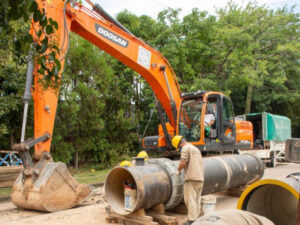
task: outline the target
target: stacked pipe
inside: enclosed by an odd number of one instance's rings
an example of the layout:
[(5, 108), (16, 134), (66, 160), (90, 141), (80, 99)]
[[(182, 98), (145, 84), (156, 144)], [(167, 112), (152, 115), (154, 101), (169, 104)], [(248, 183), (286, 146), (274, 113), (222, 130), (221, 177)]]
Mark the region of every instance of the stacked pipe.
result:
[(274, 224), (279, 225), (296, 225), (297, 207), (299, 198), (300, 186), (300, 173), (295, 173), (288, 176), (283, 180), (267, 179), (261, 180), (254, 183), (249, 186), (242, 194), (239, 200), (238, 205), (238, 209), (240, 209), (263, 216), (271, 220)]
[[(179, 177), (176, 173), (178, 166), (178, 161), (174, 161), (164, 158), (148, 160), (146, 164), (142, 166), (122, 167), (116, 167), (110, 171), (105, 182), (105, 194), (108, 203), (115, 212), (124, 215), (130, 214), (141, 208), (148, 209), (162, 203), (164, 204), (166, 209), (170, 209), (175, 207), (179, 204), (183, 197), (183, 190), (184, 176), (183, 172)], [(228, 156), (212, 157), (203, 159), (204, 169), (204, 183), (202, 195), (204, 195), (239, 187), (257, 181), (263, 176), (264, 168), (263, 163), (257, 156), (250, 154), (244, 154), (242, 155)], [(126, 211), (124, 207), (124, 190), (123, 183), (128, 182), (135, 184), (137, 191), (137, 196), (135, 204), (132, 211)]]

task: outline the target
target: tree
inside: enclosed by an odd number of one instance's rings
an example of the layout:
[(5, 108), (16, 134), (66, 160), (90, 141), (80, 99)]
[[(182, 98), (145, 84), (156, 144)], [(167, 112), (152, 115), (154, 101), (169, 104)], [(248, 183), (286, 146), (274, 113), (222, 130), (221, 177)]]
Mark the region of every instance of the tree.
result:
[[(109, 59), (113, 62), (112, 67), (115, 72), (122, 81), (119, 84), (127, 87), (123, 89), (126, 94), (127, 92), (128, 99), (131, 103), (131, 107), (126, 109), (127, 113), (131, 115), (134, 119), (137, 126), (136, 131), (140, 137), (140, 142), (142, 141), (143, 135), (157, 135), (157, 127), (159, 123), (158, 117), (156, 113), (152, 114), (152, 110), (154, 109), (155, 105), (154, 95), (151, 88), (143, 78), (138, 74), (134, 71), (115, 59)], [(157, 22), (150, 17), (145, 15), (139, 17), (133, 14), (126, 10), (124, 10), (117, 15), (117, 20), (121, 23), (136, 36), (140, 38), (148, 44), (153, 47), (155, 47), (155, 43), (157, 38), (159, 34), (159, 30), (157, 28)], [(150, 126), (147, 126), (148, 122), (150, 122)], [(150, 121), (151, 114), (153, 115)]]
[[(14, 35), (12, 34), (4, 36), (0, 39), (0, 144), (1, 142), (0, 149), (11, 149), (14, 144), (19, 141), (20, 133), (20, 126), (22, 118), (22, 99), (24, 90), (26, 69), (25, 65), (15, 60), (13, 38)], [(20, 23), (14, 23), (14, 27), (19, 27), (19, 31), (23, 32), (27, 30), (20, 26)]]
[(90, 43), (77, 36), (72, 35), (69, 53), (64, 75), (62, 82), (58, 109), (54, 133), (52, 150), (55, 158), (67, 162), (71, 162), (74, 152), (78, 152), (80, 164), (91, 162), (100, 164), (102, 168), (112, 164), (121, 159), (129, 156), (132, 150), (136, 149), (138, 138), (135, 132), (135, 124), (130, 117), (126, 116), (125, 110), (131, 101), (127, 97), (126, 92), (123, 92), (122, 80), (116, 75), (109, 65), (108, 56)]
[[(261, 111), (268, 111), (289, 116), (292, 120), (293, 127), (298, 126), (299, 120), (297, 110), (292, 105), (299, 100), (299, 52), (299, 14), (294, 13), (293, 8), (289, 9), (285, 7), (277, 10), (271, 10), (264, 6), (260, 6), (250, 1), (244, 8), (230, 2), (225, 8), (217, 10), (217, 16), (211, 16), (206, 12), (195, 9), (181, 20), (178, 17), (179, 10), (168, 9), (159, 14), (158, 23), (159, 34), (154, 41), (160, 50), (171, 63), (179, 79), (182, 89), (187, 92), (197, 90), (211, 90), (223, 92), (231, 97), (235, 106), (237, 114)], [(290, 108), (284, 112), (283, 108)], [(293, 135), (299, 135), (299, 131)]]
[[(244, 72), (237, 74), (232, 74), (235, 81), (240, 75), (248, 88), (245, 109), (245, 113), (249, 113), (253, 95), (253, 90), (264, 90), (266, 94), (271, 86), (284, 87), (288, 76), (285, 72), (285, 63), (290, 56), (293, 57), (299, 52), (299, 36), (297, 33), (297, 26), (299, 30), (299, 15), (293, 13), (293, 9), (282, 8), (275, 11), (270, 10), (263, 6), (258, 6), (254, 3), (250, 3), (244, 8), (229, 4), (227, 8), (219, 11), (220, 22), (222, 22), (222, 26), (229, 27), (242, 31), (237, 37), (248, 36), (243, 44), (244, 51), (240, 48), (238, 56), (241, 62), (244, 62)], [(289, 65), (293, 64), (293, 69), (297, 63), (294, 59), (289, 61)], [(292, 49), (290, 46), (294, 46)], [(287, 52), (287, 48), (290, 50)]]
[[(59, 73), (61, 65), (58, 58), (60, 51), (56, 43), (50, 41), (52, 36), (58, 28), (58, 23), (51, 18), (47, 17), (44, 9), (40, 9), (35, 0), (2, 0), (0, 3), (0, 39), (5, 39), (8, 37), (13, 37), (13, 50), (14, 60), (20, 64), (26, 63), (29, 59), (27, 58), (29, 51), (32, 51), (36, 59), (36, 63), (40, 66), (38, 71), (43, 77), (40, 81), (47, 87), (49, 86), (56, 87), (59, 79)], [(29, 33), (29, 26), (35, 24), (34, 36)], [(16, 23), (22, 25), (16, 25)]]

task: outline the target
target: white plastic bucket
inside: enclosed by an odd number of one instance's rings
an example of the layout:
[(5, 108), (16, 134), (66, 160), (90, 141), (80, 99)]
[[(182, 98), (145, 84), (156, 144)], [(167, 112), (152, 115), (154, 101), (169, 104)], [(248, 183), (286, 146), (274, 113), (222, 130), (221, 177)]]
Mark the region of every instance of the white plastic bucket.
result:
[(205, 196), (203, 197), (202, 197), (201, 201), (202, 211), (203, 215), (206, 215), (214, 212), (216, 208), (216, 196)]
[(137, 190), (135, 189), (124, 188), (124, 207), (126, 211), (132, 211), (136, 203)]

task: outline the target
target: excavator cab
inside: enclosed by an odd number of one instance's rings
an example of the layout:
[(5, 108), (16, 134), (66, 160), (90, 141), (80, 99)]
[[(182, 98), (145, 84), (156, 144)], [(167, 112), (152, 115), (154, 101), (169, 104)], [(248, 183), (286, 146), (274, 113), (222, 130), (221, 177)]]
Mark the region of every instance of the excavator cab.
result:
[[(202, 152), (209, 151), (217, 151), (241, 149), (249, 149), (251, 146), (253, 136), (251, 123), (244, 121), (235, 121), (233, 105), (230, 99), (221, 93), (215, 92), (196, 92), (194, 93), (186, 94), (181, 96), (182, 99), (178, 117), (178, 121), (176, 129), (170, 128), (170, 124), (167, 124), (169, 138), (175, 135), (182, 135), (186, 140), (199, 148)], [(158, 136), (153, 136), (144, 138), (143, 145), (146, 150), (152, 150), (167, 151), (169, 150), (165, 140), (167, 136), (161, 133), (160, 131)]]

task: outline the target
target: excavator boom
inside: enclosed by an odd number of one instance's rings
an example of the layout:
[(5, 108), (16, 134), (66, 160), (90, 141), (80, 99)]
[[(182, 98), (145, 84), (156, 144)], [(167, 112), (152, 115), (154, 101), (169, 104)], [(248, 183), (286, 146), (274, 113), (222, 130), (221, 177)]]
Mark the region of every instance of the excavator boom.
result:
[[(12, 201), (19, 207), (51, 212), (66, 209), (75, 206), (85, 199), (91, 192), (91, 188), (84, 184), (80, 184), (72, 177), (65, 164), (53, 162), (50, 152), (51, 142), (53, 131), (59, 94), (59, 88), (45, 88), (41, 83), (43, 76), (38, 73), (39, 66), (34, 58), (30, 63), (27, 75), (28, 80), (25, 94), (26, 98), (24, 112), (21, 143), (15, 146), (15, 150), (19, 150), (25, 170), (19, 176), (12, 189)], [(175, 128), (179, 109), (181, 104), (180, 89), (173, 70), (163, 55), (132, 34), (125, 28), (106, 13), (102, 8), (87, 1), (93, 7), (93, 11), (76, 2), (59, 0), (36, 0), (40, 10), (45, 12), (48, 17), (57, 22), (59, 28), (47, 38), (61, 48), (58, 57), (62, 66), (58, 74), (61, 78), (65, 59), (69, 46), (69, 34), (71, 30), (125, 64), (143, 77), (147, 81), (169, 118), (171, 126)], [(32, 72), (34, 79), (34, 89), (33, 93), (34, 107), (34, 139), (24, 141), (26, 120), (30, 89)], [(40, 25), (32, 21), (31, 33), (35, 41), (39, 42), (39, 36), (36, 31), (40, 29)], [(29, 148), (35, 146), (34, 159), (39, 161), (35, 166), (29, 152)]]
[[(59, 28), (56, 33), (57, 43), (63, 46), (62, 54), (66, 54), (69, 43), (68, 37), (65, 36), (71, 31), (79, 35), (131, 68), (139, 74), (148, 82), (167, 115), (172, 126), (176, 127), (177, 113), (181, 104), (180, 93), (180, 89), (173, 70), (169, 63), (162, 54), (149, 46), (144, 42), (127, 31), (123, 30), (112, 21), (109, 21), (96, 12), (91, 10), (78, 3), (67, 4), (64, 9), (64, 4), (63, 0), (45, 1), (38, 0), (39, 6), (46, 10), (47, 16), (54, 19), (58, 22)], [(35, 137), (39, 137), (48, 132), (52, 137), (58, 98), (58, 91), (53, 89), (43, 90), (43, 88), (37, 80), (39, 76), (35, 76), (34, 107), (35, 111)], [(50, 151), (51, 139), (35, 145), (35, 157), (39, 158), (43, 151)], [(61, 61), (63, 69), (64, 60)], [(96, 5), (94, 8), (99, 9)], [(35, 69), (35, 75), (37, 70)]]

